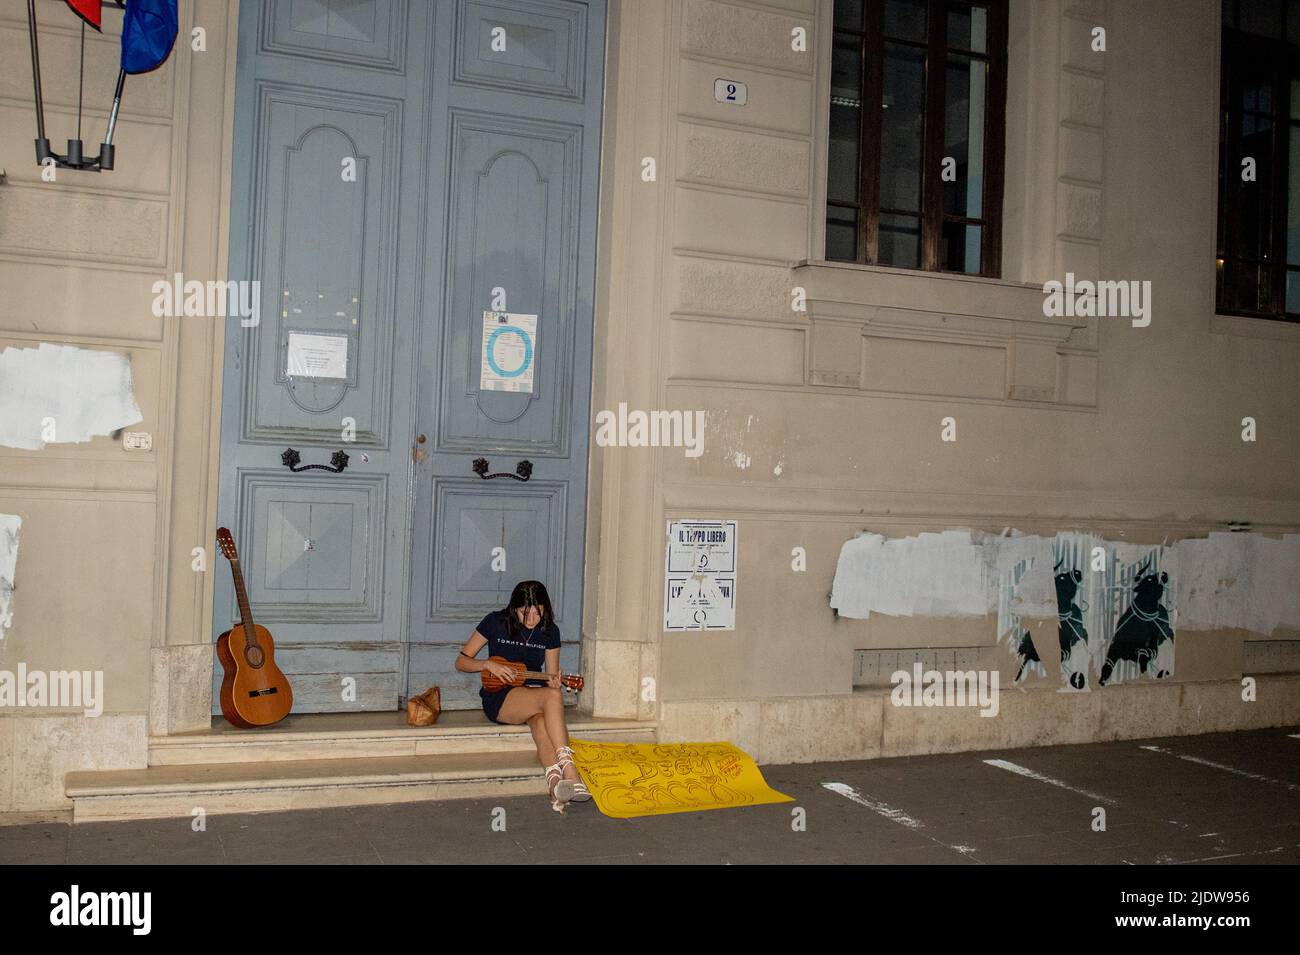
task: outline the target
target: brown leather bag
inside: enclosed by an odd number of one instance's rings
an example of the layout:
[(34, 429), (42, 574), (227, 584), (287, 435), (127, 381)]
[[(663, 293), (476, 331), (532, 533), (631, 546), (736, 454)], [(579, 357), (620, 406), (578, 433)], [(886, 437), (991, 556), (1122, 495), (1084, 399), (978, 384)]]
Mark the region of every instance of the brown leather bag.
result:
[(408, 699), (407, 708), (407, 716), (408, 724), (414, 726), (427, 726), (435, 723), (441, 713), (440, 690), (439, 686), (433, 686), (420, 695)]

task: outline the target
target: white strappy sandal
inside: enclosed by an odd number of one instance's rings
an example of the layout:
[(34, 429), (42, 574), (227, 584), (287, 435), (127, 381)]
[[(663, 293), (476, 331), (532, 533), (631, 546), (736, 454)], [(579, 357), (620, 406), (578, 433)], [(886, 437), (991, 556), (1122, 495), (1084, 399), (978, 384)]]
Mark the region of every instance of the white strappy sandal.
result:
[[(577, 802), (587, 801), (592, 798), (591, 794), (580, 777), (576, 780), (564, 780), (573, 786), (573, 793), (569, 800)], [(573, 765), (577, 772), (573, 749), (567, 745), (557, 748), (557, 765), (562, 773), (565, 765)]]
[(548, 785), (553, 810), (563, 814), (569, 801), (573, 799), (575, 794), (575, 786), (574, 781), (563, 778), (563, 764), (558, 761), (552, 765), (545, 767), (545, 773)]

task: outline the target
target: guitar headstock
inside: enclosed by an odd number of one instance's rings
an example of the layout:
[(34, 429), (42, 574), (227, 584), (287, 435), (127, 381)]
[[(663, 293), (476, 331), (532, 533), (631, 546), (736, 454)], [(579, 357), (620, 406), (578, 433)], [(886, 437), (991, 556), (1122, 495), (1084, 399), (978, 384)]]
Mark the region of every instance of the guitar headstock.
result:
[(230, 561), (237, 561), (238, 557), (235, 543), (231, 534), (227, 528), (222, 527), (217, 530), (217, 539), (223, 555)]
[(585, 685), (585, 680), (581, 675), (575, 674), (563, 674), (560, 678), (561, 684), (566, 687), (575, 691), (582, 691)]

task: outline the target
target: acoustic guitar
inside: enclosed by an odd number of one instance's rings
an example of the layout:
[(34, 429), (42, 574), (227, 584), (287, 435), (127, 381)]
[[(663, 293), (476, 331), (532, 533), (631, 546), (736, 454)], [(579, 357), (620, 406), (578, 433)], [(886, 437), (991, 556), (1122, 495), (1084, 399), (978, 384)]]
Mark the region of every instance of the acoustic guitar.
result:
[(282, 720), (292, 709), (293, 695), (287, 679), (275, 662), (273, 638), (267, 629), (254, 623), (243, 579), (235, 543), (228, 529), (219, 528), (216, 535), (221, 549), (231, 566), (241, 619), (232, 629), (222, 633), (217, 640), (217, 654), (224, 671), (220, 695), (220, 706), (225, 719), (234, 726), (245, 728), (270, 725)]
[[(523, 661), (511, 661), (499, 656), (492, 656), (488, 660), (511, 667), (516, 671), (514, 679), (511, 683), (506, 683), (486, 669), (480, 672), (483, 685), (488, 692), (495, 692), (510, 686), (518, 686), (528, 679), (549, 680), (551, 675), (543, 672), (528, 671)], [(561, 685), (580, 692), (586, 683), (581, 675), (571, 674), (559, 674)]]

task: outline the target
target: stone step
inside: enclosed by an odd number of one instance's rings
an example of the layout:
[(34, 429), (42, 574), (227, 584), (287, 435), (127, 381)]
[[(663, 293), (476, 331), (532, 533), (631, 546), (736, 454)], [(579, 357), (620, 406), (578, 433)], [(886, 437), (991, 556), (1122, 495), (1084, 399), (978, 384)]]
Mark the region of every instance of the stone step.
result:
[[(148, 769), (80, 771), (65, 775), (65, 793), (72, 803), (73, 823), (150, 818), (191, 818), (196, 807), (210, 814), (283, 811), (300, 809), (546, 793), (545, 781), (528, 727), (493, 724), (479, 711), (444, 711), (433, 727), (409, 727), (400, 713), (296, 714), (269, 728), (242, 731), (217, 718), (210, 731), (151, 738)], [(656, 722), (585, 717), (576, 713), (565, 715), (570, 738), (614, 742), (655, 742)]]
[(163, 766), (137, 770), (71, 772), (65, 776), (65, 792), (73, 802), (73, 823), (154, 818), (191, 819), (197, 807), (209, 814), (264, 812), (331, 807), (546, 793), (545, 779), (535, 754), (521, 751), (385, 757), (240, 762)]
[[(241, 730), (216, 717), (211, 730), (150, 738), (148, 763), (151, 767), (273, 761), (325, 760), (483, 753), (536, 753), (528, 726), (508, 726), (491, 723), (480, 710), (442, 711), (437, 723), (428, 727), (410, 727), (403, 713), (293, 714), (271, 727)], [(574, 712), (565, 715), (570, 737), (611, 742), (654, 742), (655, 722), (586, 717)]]

